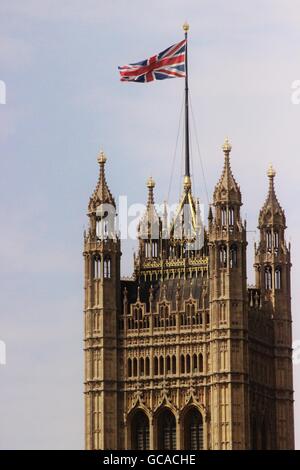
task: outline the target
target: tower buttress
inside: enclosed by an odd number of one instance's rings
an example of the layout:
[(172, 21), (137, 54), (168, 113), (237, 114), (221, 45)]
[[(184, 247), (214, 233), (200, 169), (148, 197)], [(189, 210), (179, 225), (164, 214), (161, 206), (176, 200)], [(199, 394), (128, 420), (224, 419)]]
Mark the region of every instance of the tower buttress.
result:
[(120, 308), (120, 241), (116, 231), (116, 207), (114, 199), (106, 182), (105, 169), (106, 157), (102, 151), (98, 158), (100, 169), (98, 182), (95, 190), (90, 199), (88, 207), (89, 226), (88, 231), (84, 235), (84, 264), (85, 274), (84, 287), (85, 297), (84, 301), (85, 333), (84, 345), (85, 355), (85, 405), (86, 449), (118, 449), (118, 421), (117, 382), (118, 378), (117, 337), (117, 314)]
[(264, 308), (272, 319), (274, 327), (274, 366), (276, 402), (276, 449), (294, 449), (293, 414), (293, 392), (292, 369), (292, 331), (291, 308), (291, 287), (290, 274), (291, 268), (290, 245), (287, 245), (285, 238), (286, 222), (285, 214), (276, 196), (274, 184), (276, 173), (271, 165), (268, 171), (269, 187), (267, 198), (260, 212), (258, 226), (260, 234), (259, 244), (255, 248), (255, 260), (256, 286), (260, 288)]
[(231, 145), (227, 139), (223, 145), (224, 159), (224, 165), (221, 177), (215, 188), (213, 199), (214, 214), (210, 209), (209, 216), (209, 260), (211, 333), (212, 387), (212, 449), (249, 449), (248, 376), (247, 302), (246, 251), (246, 229), (241, 219), (240, 210), (242, 203), (240, 189), (234, 178), (230, 165), (230, 159)]

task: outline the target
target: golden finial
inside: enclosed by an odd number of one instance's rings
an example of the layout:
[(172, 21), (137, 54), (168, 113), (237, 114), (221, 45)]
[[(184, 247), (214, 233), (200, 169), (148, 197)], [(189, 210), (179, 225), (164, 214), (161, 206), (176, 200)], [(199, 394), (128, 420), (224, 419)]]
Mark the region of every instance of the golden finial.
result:
[(184, 176), (184, 188), (186, 191), (191, 189), (191, 180), (190, 176)]
[(225, 154), (229, 154), (231, 151), (232, 147), (230, 143), (228, 138), (226, 138), (224, 143), (222, 147), (223, 150)]
[(150, 188), (154, 188), (155, 186), (155, 182), (151, 176), (150, 176), (147, 181), (147, 187)]
[(183, 27), (184, 32), (187, 33), (189, 30), (189, 25), (186, 20), (185, 22), (182, 27)]
[(97, 159), (99, 164), (103, 164), (105, 163), (107, 159), (105, 155), (103, 150), (101, 150), (99, 156), (98, 154), (98, 158)]
[(269, 178), (274, 178), (276, 176), (276, 172), (272, 165), (273, 164), (270, 164), (268, 169), (267, 174)]

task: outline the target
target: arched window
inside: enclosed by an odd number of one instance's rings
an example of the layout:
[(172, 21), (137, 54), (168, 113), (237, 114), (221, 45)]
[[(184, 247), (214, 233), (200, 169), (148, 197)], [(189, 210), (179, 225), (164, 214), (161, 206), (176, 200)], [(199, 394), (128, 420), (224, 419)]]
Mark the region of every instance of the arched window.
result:
[(189, 450), (203, 450), (204, 446), (203, 420), (200, 412), (194, 408), (191, 408), (186, 414), (184, 421), (184, 427), (185, 445), (184, 449)]
[(128, 377), (131, 377), (132, 375), (132, 362), (130, 358), (128, 360)]
[(237, 267), (237, 247), (234, 243), (230, 248), (230, 268)]
[(150, 361), (149, 357), (146, 357), (145, 364), (145, 372), (146, 376), (149, 376), (150, 374)]
[(144, 368), (144, 358), (140, 358), (140, 370), (139, 372), (141, 376), (143, 376), (145, 371)]
[(279, 234), (277, 230), (275, 231), (274, 232), (274, 248), (277, 252), (279, 248)]
[(101, 218), (97, 217), (96, 220), (96, 235), (98, 239), (99, 239), (103, 238), (104, 234), (103, 220), (102, 222)]
[(221, 223), (223, 226), (227, 224), (227, 211), (226, 207), (222, 207), (221, 210)]
[(191, 360), (190, 362), (190, 357), (189, 353), (186, 357), (186, 372), (189, 373), (190, 373), (191, 363), (190, 365)]
[(137, 410), (132, 418), (131, 429), (131, 439), (132, 443), (131, 448), (134, 450), (149, 450), (149, 421), (147, 415), (141, 410)]
[(272, 247), (272, 234), (271, 230), (267, 230), (266, 233), (266, 246), (268, 251), (271, 251)]
[(266, 266), (265, 269), (265, 289), (267, 290), (271, 290), (272, 288), (272, 268), (270, 266)]
[(184, 355), (181, 355), (180, 362), (180, 369), (181, 373), (185, 373), (185, 359)]
[(172, 357), (172, 374), (176, 374), (176, 357), (174, 354)]
[(167, 374), (171, 374), (171, 361), (170, 356), (167, 356), (166, 361), (166, 372)]
[(101, 256), (97, 254), (94, 257), (94, 265), (93, 269), (94, 279), (100, 279), (101, 277)]
[(111, 259), (108, 257), (107, 256), (104, 260), (104, 278), (110, 278), (111, 276)]
[(176, 450), (176, 422), (174, 414), (168, 409), (164, 409), (159, 415), (157, 421), (158, 446), (158, 450)]
[(137, 320), (138, 316), (138, 309), (135, 307), (133, 310), (133, 316), (134, 320)]
[(223, 268), (227, 267), (227, 249), (225, 245), (221, 245), (219, 248), (219, 257), (220, 267)]
[(151, 258), (151, 243), (150, 241), (146, 241), (145, 244), (145, 257), (147, 258)]
[(279, 267), (278, 266), (275, 270), (275, 289), (279, 290), (280, 288), (281, 290), (281, 268)]
[(198, 370), (198, 366), (197, 355), (195, 354), (193, 354), (193, 360), (192, 358), (193, 368), (193, 372), (197, 372)]
[(133, 360), (133, 376), (137, 376), (137, 360), (135, 357)]
[(152, 241), (152, 257), (157, 257), (158, 255), (158, 242), (156, 241)]
[(158, 359), (155, 355), (154, 360), (154, 375), (158, 375)]
[(159, 371), (160, 375), (163, 375), (164, 373), (164, 360), (163, 356), (160, 356), (159, 363)]
[(229, 210), (229, 225), (232, 225), (230, 226), (234, 225), (234, 208), (230, 207)]
[(203, 357), (202, 353), (200, 353), (198, 359), (199, 363), (198, 368), (199, 368), (199, 372), (203, 372)]

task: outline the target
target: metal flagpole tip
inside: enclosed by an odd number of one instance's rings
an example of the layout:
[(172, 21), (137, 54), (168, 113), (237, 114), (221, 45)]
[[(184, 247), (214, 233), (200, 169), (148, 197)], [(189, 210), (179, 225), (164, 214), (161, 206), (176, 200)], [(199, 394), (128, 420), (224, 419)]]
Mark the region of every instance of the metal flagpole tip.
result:
[(185, 33), (187, 33), (189, 30), (189, 24), (187, 22), (186, 20), (182, 27)]

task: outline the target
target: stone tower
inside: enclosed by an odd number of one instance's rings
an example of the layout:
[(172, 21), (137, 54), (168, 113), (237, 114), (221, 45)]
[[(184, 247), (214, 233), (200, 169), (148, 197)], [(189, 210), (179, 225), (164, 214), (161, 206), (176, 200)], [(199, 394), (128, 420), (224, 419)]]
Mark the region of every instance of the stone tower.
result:
[(117, 347), (117, 319), (120, 308), (120, 241), (115, 230), (115, 202), (108, 187), (105, 176), (105, 169), (106, 157), (102, 151), (98, 158), (100, 169), (98, 183), (88, 205), (89, 228), (84, 237), (84, 286), (85, 294), (84, 315), (85, 335), (84, 339), (85, 361), (85, 405), (86, 413), (85, 432), (87, 449), (116, 449), (118, 445), (116, 432), (117, 424), (117, 390), (118, 370)]
[(209, 271), (210, 291), (211, 339), (210, 346), (212, 354), (212, 395), (211, 426), (212, 430), (211, 443), (213, 449), (244, 449), (249, 447), (248, 392), (248, 368), (247, 307), (246, 248), (246, 227), (241, 219), (240, 210), (242, 203), (240, 189), (233, 176), (230, 165), (230, 156), (231, 146), (227, 140), (223, 146), (225, 158), (223, 171), (220, 180), (216, 186), (213, 197), (214, 215), (210, 214), (209, 227)]
[(259, 224), (260, 240), (255, 252), (256, 285), (260, 290), (264, 312), (271, 321), (272, 326), (274, 363), (271, 372), (270, 383), (274, 388), (274, 396), (271, 403), (266, 399), (263, 405), (260, 419), (256, 420), (256, 444), (262, 446), (265, 427), (274, 428), (267, 438), (276, 449), (291, 449), (294, 445), (293, 420), (293, 391), (292, 368), (292, 348), (291, 290), (290, 275), (291, 266), (290, 253), (290, 246), (287, 246), (285, 239), (286, 220), (284, 212), (279, 203), (275, 192), (274, 181), (276, 174), (271, 165), (268, 171), (269, 187), (267, 198), (259, 214)]
[(99, 157), (100, 172), (98, 182), (88, 206), (89, 230), (84, 234), (85, 290), (85, 389), (86, 449), (166, 449), (202, 450), (207, 449), (290, 449), (294, 447), (291, 320), (290, 249), (285, 240), (286, 219), (274, 190), (274, 169), (269, 170), (269, 191), (267, 199), (259, 215), (260, 240), (255, 249), (255, 285), (247, 286), (246, 252), (247, 248), (246, 225), (240, 214), (242, 202), (241, 191), (232, 173), (230, 161), (231, 145), (225, 140), (223, 173), (214, 190), (212, 206), (209, 210), (207, 229), (202, 219), (199, 202), (193, 194), (189, 172), (184, 176), (183, 191), (176, 212), (172, 217), (166, 204), (161, 212), (155, 205), (154, 196), (155, 183), (151, 177), (147, 182), (148, 195), (145, 212), (138, 226), (138, 245), (134, 260), (134, 271), (131, 278), (122, 279), (120, 275), (121, 246), (116, 227), (116, 205), (105, 179), (105, 157), (102, 152)]

